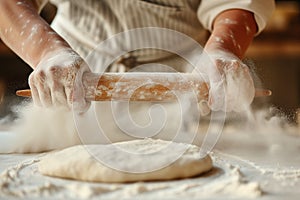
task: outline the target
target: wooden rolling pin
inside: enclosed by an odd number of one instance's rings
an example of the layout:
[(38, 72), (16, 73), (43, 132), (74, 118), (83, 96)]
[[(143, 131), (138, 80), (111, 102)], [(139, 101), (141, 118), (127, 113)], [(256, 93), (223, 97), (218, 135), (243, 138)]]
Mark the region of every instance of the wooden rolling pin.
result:
[[(179, 97), (175, 94), (186, 94), (191, 93), (197, 96), (198, 101), (204, 100), (208, 100), (209, 88), (208, 84), (198, 75), (187, 73), (146, 73), (132, 72), (128, 73), (106, 73), (102, 74), (88, 73), (83, 76), (83, 84), (85, 88), (85, 96), (88, 101), (129, 101), (174, 101)], [(264, 89), (256, 89), (255, 97), (267, 96), (271, 96), (271, 91)], [(25, 90), (19, 90), (15, 93), (19, 96), (26, 97), (31, 97), (31, 91), (27, 89)]]

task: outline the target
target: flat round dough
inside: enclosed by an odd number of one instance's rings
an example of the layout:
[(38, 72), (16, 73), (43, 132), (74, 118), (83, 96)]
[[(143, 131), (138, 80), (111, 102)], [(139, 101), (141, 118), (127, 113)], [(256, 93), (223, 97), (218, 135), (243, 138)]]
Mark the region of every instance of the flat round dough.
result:
[[(146, 162), (137, 161), (111, 150), (111, 145), (89, 145), (83, 146), (81, 145), (72, 147), (56, 152), (51, 153), (42, 158), (38, 165), (39, 171), (44, 175), (86, 181), (97, 182), (116, 183), (142, 181), (161, 180), (167, 180), (192, 177), (208, 171), (212, 168), (212, 161), (209, 155), (201, 159), (199, 154), (200, 148), (194, 145), (161, 140), (147, 139), (140, 139), (142, 140), (137, 140), (115, 143), (113, 144), (117, 147), (132, 153), (150, 153), (159, 150), (159, 148), (172, 144), (173, 151), (166, 151), (170, 153), (158, 153), (151, 157), (151, 161), (146, 164)], [(126, 169), (137, 168), (142, 169), (147, 167), (151, 163), (157, 163), (160, 161), (167, 161), (174, 157), (172, 152), (176, 153), (176, 149), (186, 148), (182, 155), (177, 158), (170, 164), (157, 170), (143, 173), (132, 173), (116, 170), (100, 162), (91, 155), (86, 149), (87, 146), (93, 150), (106, 156), (106, 158), (113, 159)]]

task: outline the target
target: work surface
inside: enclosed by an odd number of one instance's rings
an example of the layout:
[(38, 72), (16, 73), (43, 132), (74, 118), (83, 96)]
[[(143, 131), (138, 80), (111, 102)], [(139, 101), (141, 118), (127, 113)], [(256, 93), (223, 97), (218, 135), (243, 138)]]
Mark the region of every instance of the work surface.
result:
[(144, 182), (120, 184), (89, 183), (42, 176), (37, 169), (37, 164), (40, 158), (43, 154), (20, 154), (0, 155), (0, 199), (15, 198), (30, 198), (35, 197), (38, 199), (50, 198), (73, 199), (115, 199), (119, 198), (142, 199), (151, 199), (155, 198), (164, 199), (199, 199), (203, 198), (208, 199), (222, 199), (226, 198), (243, 199), (247, 198), (260, 199), (299, 199), (300, 191), (300, 138), (297, 134), (298, 130), (293, 128), (294, 135), (283, 133), (270, 132), (267, 130), (263, 133), (247, 132), (242, 129), (237, 130), (230, 126), (225, 128), (217, 146), (211, 154), (214, 164), (214, 168), (209, 172), (201, 176), (188, 179), (159, 182)]

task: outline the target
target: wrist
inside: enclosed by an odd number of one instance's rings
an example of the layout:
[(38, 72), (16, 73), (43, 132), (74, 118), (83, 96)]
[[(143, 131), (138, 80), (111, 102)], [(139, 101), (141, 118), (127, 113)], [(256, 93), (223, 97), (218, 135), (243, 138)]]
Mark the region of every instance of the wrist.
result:
[[(232, 54), (236, 57), (240, 59), (243, 59), (246, 51), (250, 42), (246, 44), (237, 40), (237, 38), (229, 34), (228, 35), (224, 34), (225, 35), (218, 33), (217, 34), (213, 32), (206, 44), (204, 48), (208, 53), (223, 52), (223, 53)], [(222, 31), (226, 32), (225, 30)]]
[(205, 47), (205, 53), (211, 58), (215, 60), (215, 59), (232, 60), (240, 60), (239, 57), (232, 52), (227, 49), (220, 47), (216, 48), (212, 48), (206, 49)]
[(239, 58), (241, 59), (243, 58), (248, 47), (252, 41), (257, 31), (257, 26), (254, 17), (253, 13), (245, 10), (235, 9), (231, 9), (233, 10), (228, 10), (223, 12), (216, 17), (213, 27), (213, 31), (206, 45), (206, 50), (210, 51), (216, 49), (222, 49), (220, 50), (231, 52)]
[(36, 57), (32, 57), (33, 62), (31, 66), (35, 67), (39, 63), (46, 59), (44, 58), (52, 57), (61, 53), (69, 52), (73, 52), (76, 54), (72, 49), (68, 43), (55, 32), (47, 25), (48, 31), (41, 33), (41, 38), (39, 43), (36, 47), (32, 49), (32, 51), (30, 55), (34, 55)]
[(57, 56), (71, 54), (78, 55), (71, 47), (63, 45), (59, 45), (61, 46), (57, 46), (50, 48), (46, 48), (41, 52), (40, 56), (39, 63), (52, 57), (56, 57)]
[(83, 61), (83, 60), (72, 48), (68, 47), (62, 47), (60, 48), (51, 49), (50, 51), (46, 51), (41, 54), (41, 57), (38, 63), (36, 64), (35, 68), (36, 68), (47, 63), (47, 65), (56, 66), (70, 66), (76, 64), (76, 65), (80, 65)]

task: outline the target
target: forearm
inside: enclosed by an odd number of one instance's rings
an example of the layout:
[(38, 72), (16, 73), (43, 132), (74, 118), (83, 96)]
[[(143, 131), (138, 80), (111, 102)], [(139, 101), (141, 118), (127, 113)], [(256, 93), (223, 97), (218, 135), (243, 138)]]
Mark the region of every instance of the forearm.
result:
[(51, 29), (50, 25), (41, 18), (38, 13), (38, 8), (32, 1), (28, 0), (0, 0), (0, 36), (4, 43), (23, 59), (26, 62), (34, 69), (41, 60), (47, 53), (55, 51), (62, 48), (69, 48), (69, 45), (56, 33)]
[(242, 59), (243, 58), (248, 47), (252, 41), (257, 31), (257, 27), (256, 22), (254, 18), (254, 14), (248, 11), (237, 9), (228, 10), (223, 12), (217, 16), (214, 22), (212, 34), (206, 44), (205, 48), (208, 52), (217, 50), (221, 50), (227, 52), (235, 54), (238, 58)]

